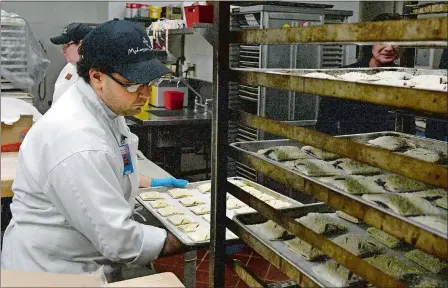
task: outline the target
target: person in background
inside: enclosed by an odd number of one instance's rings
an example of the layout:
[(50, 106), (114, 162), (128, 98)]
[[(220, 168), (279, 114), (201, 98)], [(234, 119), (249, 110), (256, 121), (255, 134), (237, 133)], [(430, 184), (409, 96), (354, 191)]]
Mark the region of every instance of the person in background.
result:
[[(319, 105), (318, 117), (316, 125), (316, 130), (327, 134), (334, 135), (354, 134), (384, 131), (395, 131), (395, 116), (388, 107), (367, 103), (325, 97), (321, 97)], [(399, 55), (399, 46), (389, 45), (375, 45), (371, 46), (366, 46), (362, 47), (362, 55), (358, 62), (349, 65), (343, 68), (364, 68), (387, 67), (396, 67), (395, 61)], [(401, 16), (397, 14), (386, 14), (377, 15), (372, 21), (400, 20)]]
[(76, 64), (79, 59), (78, 49), (82, 43), (82, 39), (93, 29), (86, 24), (78, 23), (72, 23), (65, 27), (61, 35), (49, 39), (54, 45), (61, 45), (61, 51), (67, 63), (66, 65), (60, 73), (55, 83), (54, 91), (52, 101), (52, 105), (80, 78), (77, 73)]
[(13, 188), (12, 219), (5, 232), (1, 260), (2, 269), (76, 274), (93, 272), (103, 266), (109, 278), (119, 274), (124, 267), (145, 266), (156, 258), (182, 252), (186, 249), (181, 242), (164, 229), (138, 223), (133, 218), (134, 202), (139, 186), (167, 186), (184, 187), (189, 183), (185, 180), (171, 178), (153, 179), (147, 178), (145, 185), (137, 172), (137, 155), (138, 137), (130, 132), (123, 116), (137, 114), (150, 96), (148, 86), (154, 80), (170, 72), (151, 52), (148, 35), (139, 27), (129, 21), (113, 20), (100, 25), (85, 37), (80, 50), (81, 58), (77, 65), (80, 79), (66, 91), (65, 95), (29, 131), (21, 146)]
[[(428, 139), (429, 138), (435, 139), (448, 142), (448, 122), (446, 121), (440, 121), (432, 119), (427, 119), (426, 124), (425, 135)], [(448, 49), (446, 48), (445, 48), (442, 55), (439, 65), (439, 69), (448, 69)]]

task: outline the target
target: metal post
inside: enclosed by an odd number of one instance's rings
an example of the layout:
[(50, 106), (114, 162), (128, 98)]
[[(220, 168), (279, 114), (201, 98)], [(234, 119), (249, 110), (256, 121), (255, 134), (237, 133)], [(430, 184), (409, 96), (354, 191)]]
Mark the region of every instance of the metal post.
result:
[(228, 100), (229, 84), (228, 80), (229, 68), (229, 30), (230, 6), (229, 2), (214, 2), (214, 25), (216, 41), (215, 42), (213, 57), (213, 82), (214, 96), (212, 126), (212, 157), (211, 166), (212, 180), (211, 209), (211, 230), (209, 282), (210, 287), (225, 287), (224, 280), (225, 271), (224, 267), (225, 257), (225, 241), (226, 195), (227, 167), (228, 125)]
[(192, 288), (196, 287), (196, 272), (197, 254), (196, 250), (192, 250), (184, 253), (184, 284), (186, 288)]

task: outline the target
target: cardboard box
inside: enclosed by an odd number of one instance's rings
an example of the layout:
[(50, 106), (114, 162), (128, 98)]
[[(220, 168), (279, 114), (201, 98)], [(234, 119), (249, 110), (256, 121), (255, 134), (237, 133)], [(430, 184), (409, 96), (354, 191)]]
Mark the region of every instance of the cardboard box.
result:
[(184, 287), (178, 278), (174, 274), (169, 272), (151, 275), (113, 283), (106, 283), (99, 273), (87, 274), (61, 274), (42, 272), (30, 272), (6, 270), (1, 270), (1, 287), (159, 287), (157, 288), (164, 287)]
[(1, 152), (15, 152), (19, 151), (21, 144), (27, 133), (33, 124), (33, 115), (21, 115), (18, 121), (15, 122), (11, 125), (5, 124), (2, 120), (1, 127)]
[(167, 19), (174, 20), (181, 20), (183, 17), (182, 9), (181, 7), (177, 7), (170, 6), (166, 7), (162, 7), (162, 17)]

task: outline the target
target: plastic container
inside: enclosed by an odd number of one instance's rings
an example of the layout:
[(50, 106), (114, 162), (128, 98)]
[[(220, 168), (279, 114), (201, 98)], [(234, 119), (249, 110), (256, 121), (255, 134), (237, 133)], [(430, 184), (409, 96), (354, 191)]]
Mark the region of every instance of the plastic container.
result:
[(149, 18), (154, 19), (160, 19), (161, 17), (162, 8), (155, 6), (150, 6), (149, 9)]
[(178, 110), (183, 108), (184, 100), (184, 92), (176, 91), (165, 91), (164, 94), (164, 104), (166, 109), (171, 110)]
[(143, 4), (142, 4), (140, 9), (139, 10), (139, 17), (142, 18), (149, 18), (149, 5)]
[(136, 3), (132, 3), (131, 8), (131, 18), (135, 18), (139, 17), (139, 9), (141, 8), (141, 4)]
[(130, 10), (132, 10), (131, 6), (132, 8), (132, 3), (126, 3), (126, 18), (131, 18), (132, 16), (132, 11)]
[(193, 28), (193, 24), (196, 23), (213, 23), (213, 6), (186, 6), (188, 7), (184, 7), (185, 14), (187, 27), (189, 28)]

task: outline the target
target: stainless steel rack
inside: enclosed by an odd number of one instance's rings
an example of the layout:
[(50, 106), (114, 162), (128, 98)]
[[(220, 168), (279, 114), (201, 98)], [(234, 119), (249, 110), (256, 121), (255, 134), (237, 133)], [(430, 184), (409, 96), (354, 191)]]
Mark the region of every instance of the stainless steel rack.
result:
[[(403, 43), (410, 46), (448, 45), (448, 20), (444, 18), (329, 25), (283, 29), (273, 29), (229, 31), (229, 3), (220, 2), (215, 5), (214, 13), (215, 41), (217, 48), (214, 52), (214, 108), (212, 130), (212, 170), (210, 272), (209, 284), (213, 287), (225, 287), (224, 276), (224, 263), (228, 263), (248, 285), (266, 286), (240, 263), (235, 263), (225, 255), (225, 229), (229, 228), (241, 239), (302, 287), (320, 287), (317, 283), (302, 273), (276, 250), (271, 248), (226, 217), (226, 192), (230, 193), (256, 210), (265, 218), (270, 219), (362, 278), (378, 287), (406, 287), (403, 282), (394, 278), (296, 221), (289, 214), (271, 207), (227, 181), (227, 166), (228, 156), (261, 172), (279, 182), (285, 184), (328, 204), (332, 208), (345, 212), (418, 248), (443, 259), (448, 259), (448, 242), (447, 238), (412, 224), (376, 208), (341, 194), (331, 188), (247, 153), (240, 153), (228, 146), (229, 119), (254, 128), (363, 162), (404, 176), (447, 189), (448, 185), (448, 171), (447, 167), (392, 153), (388, 150), (368, 146), (345, 139), (326, 135), (312, 130), (254, 115), (229, 109), (229, 81), (252, 85), (266, 86), (325, 96), (373, 103), (416, 111), (428, 112), (445, 119), (448, 115), (447, 93), (427, 90), (416, 90), (351, 82), (335, 83), (339, 81), (319, 79), (306, 79), (290, 71), (283, 73), (257, 69), (230, 69), (229, 64), (229, 45), (309, 43), (316, 44)], [(385, 97), (372, 97), (379, 94)]]

